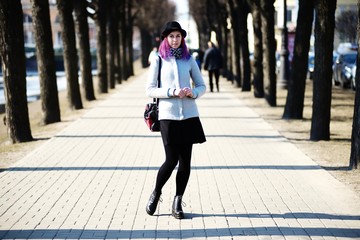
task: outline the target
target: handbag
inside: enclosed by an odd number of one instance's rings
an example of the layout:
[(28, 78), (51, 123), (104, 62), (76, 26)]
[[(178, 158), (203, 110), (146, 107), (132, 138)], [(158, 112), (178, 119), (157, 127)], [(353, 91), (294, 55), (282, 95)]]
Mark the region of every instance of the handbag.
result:
[[(153, 132), (157, 132), (160, 131), (160, 123), (158, 119), (158, 107), (159, 99), (154, 98), (153, 101), (153, 102), (145, 104), (144, 119), (144, 120), (149, 129)], [(159, 67), (158, 74), (157, 83), (158, 89), (160, 86), (160, 82), (161, 62), (161, 58), (159, 55)]]

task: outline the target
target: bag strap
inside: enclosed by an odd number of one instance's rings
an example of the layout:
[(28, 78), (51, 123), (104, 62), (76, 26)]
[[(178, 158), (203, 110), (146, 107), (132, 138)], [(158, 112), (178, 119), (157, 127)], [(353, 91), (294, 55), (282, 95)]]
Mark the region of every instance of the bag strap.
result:
[[(162, 61), (160, 56), (158, 56), (159, 58), (159, 65), (158, 72), (157, 83), (157, 87), (160, 88), (161, 73), (161, 69)], [(155, 99), (157, 98), (154, 98), (153, 101), (156, 102), (157, 107), (159, 103), (159, 98)]]

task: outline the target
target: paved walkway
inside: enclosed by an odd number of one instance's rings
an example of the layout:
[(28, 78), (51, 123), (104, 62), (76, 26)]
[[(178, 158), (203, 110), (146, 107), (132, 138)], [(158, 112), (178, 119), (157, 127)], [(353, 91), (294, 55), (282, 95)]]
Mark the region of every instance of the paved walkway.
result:
[(5, 172), (0, 173), (0, 239), (11, 239), (173, 239), (185, 238), (198, 239), (210, 238), (219, 239), (360, 239), (360, 199), (355, 193), (318, 166), (235, 96), (234, 92), (238, 91), (223, 79), (220, 93), (207, 93), (198, 102), (202, 121), (207, 137), (207, 143), (193, 146), (193, 168), (188, 186), (184, 196), (186, 219), (176, 220), (171, 215), (171, 206), (175, 188), (175, 173), (163, 189), (163, 199), (154, 216), (146, 215), (145, 206), (154, 185), (157, 170), (164, 158), (160, 133), (152, 133), (147, 130), (142, 117), (144, 104), (150, 100), (144, 96), (145, 72), (120, 86), (116, 92), (111, 94), (83, 116)]

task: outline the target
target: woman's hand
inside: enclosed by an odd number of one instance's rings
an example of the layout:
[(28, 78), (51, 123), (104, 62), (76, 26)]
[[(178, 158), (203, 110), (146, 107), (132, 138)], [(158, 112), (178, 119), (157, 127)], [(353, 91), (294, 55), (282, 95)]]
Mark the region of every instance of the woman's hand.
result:
[(176, 89), (174, 92), (174, 96), (176, 96), (180, 98), (184, 98), (186, 95), (184, 89)]
[(180, 98), (188, 97), (192, 98), (193, 97), (193, 93), (191, 88), (186, 87), (182, 89), (176, 89), (174, 92), (174, 96), (176, 96)]
[(184, 90), (186, 96), (190, 98), (194, 97), (193, 96), (193, 93), (191, 88), (186, 87), (182, 90)]

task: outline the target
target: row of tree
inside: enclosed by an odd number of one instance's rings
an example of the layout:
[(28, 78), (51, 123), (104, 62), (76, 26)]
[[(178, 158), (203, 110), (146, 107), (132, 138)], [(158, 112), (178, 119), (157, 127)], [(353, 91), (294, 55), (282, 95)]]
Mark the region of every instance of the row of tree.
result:
[[(171, 1), (164, 1), (160, 4), (155, 0), (147, 0), (145, 5), (142, 0), (56, 0), (61, 21), (64, 52), (64, 62), (68, 87), (69, 106), (74, 109), (82, 108), (80, 89), (78, 82), (78, 69), (80, 65), (83, 86), (86, 100), (95, 100), (91, 70), (87, 16), (91, 17), (95, 20), (97, 32), (97, 52), (98, 88), (100, 93), (104, 93), (133, 74), (132, 32), (135, 26), (139, 29), (141, 40), (141, 59), (143, 67), (148, 67), (147, 57), (153, 46), (159, 44), (159, 36), (164, 22), (174, 19), (175, 7)], [(270, 106), (276, 106), (276, 45), (274, 25), (274, 0), (189, 0), (189, 9), (198, 27), (200, 48), (205, 50), (212, 31), (216, 33), (217, 40), (226, 62), (223, 75), (244, 91), (249, 91), (254, 87), (254, 97), (266, 99)], [(330, 119), (332, 79), (332, 61), (335, 21), (336, 0), (319, 0), (313, 1), (299, 0), (298, 16), (294, 51), (290, 77), (288, 83), (288, 93), (283, 118), (288, 119), (299, 119), (303, 118), (304, 97), (310, 39), (314, 21), (315, 53), (315, 69), (313, 81), (313, 107), (310, 140), (330, 140)], [(0, 0), (0, 49), (5, 83), (6, 103), (6, 121), (12, 142), (20, 142), (32, 140), (26, 99), (25, 66), (23, 39), (22, 13), (20, 0)], [(49, 14), (48, 0), (32, 0), (34, 29), (36, 38), (37, 54), (41, 87), (41, 97), (44, 115), (43, 120), (45, 124), (60, 121), (59, 103), (57, 97), (56, 80)], [(356, 168), (360, 158), (360, 120), (358, 87), (355, 105), (350, 166)], [(252, 14), (254, 38), (253, 68), (250, 63), (247, 22), (248, 14)], [(92, 14), (88, 13), (87, 8), (94, 10)]]
[[(94, 19), (97, 35), (97, 67), (98, 89), (99, 93), (107, 93), (112, 88), (134, 74), (133, 67), (133, 30), (135, 25), (139, 27), (141, 34), (143, 55), (147, 56), (153, 43), (151, 34), (159, 34), (162, 24), (166, 21), (174, 18), (175, 10), (174, 4), (164, 0), (160, 5), (154, 0), (148, 0), (146, 5), (142, 1), (128, 0), (117, 1), (113, 0), (57, 0), (56, 5), (60, 19), (64, 64), (67, 83), (67, 96), (70, 109), (79, 109), (83, 108), (79, 79), (79, 68), (81, 73), (81, 80), (84, 98), (88, 101), (95, 100), (93, 77), (91, 71), (91, 59), (89, 37), (89, 28), (88, 17)], [(0, 0), (0, 51), (5, 91), (5, 121), (9, 134), (10, 139), (13, 143), (29, 141), (33, 140), (29, 120), (26, 91), (26, 78), (23, 17), (21, 0)], [(49, 6), (49, 0), (31, 0), (33, 25), (36, 47), (36, 55), (40, 84), (40, 96), (43, 111), (42, 124), (48, 124), (61, 121), (56, 75)]]
[[(208, 40), (209, 31), (215, 31), (219, 45), (227, 62), (224, 71), (224, 75), (235, 82), (237, 87), (241, 87), (243, 91), (249, 91), (253, 81), (254, 93), (255, 97), (265, 97), (270, 106), (276, 106), (276, 92), (277, 88), (276, 75), (276, 45), (274, 25), (274, 0), (190, 0), (190, 8), (193, 16), (199, 27), (199, 35), (201, 46)], [(330, 135), (329, 131), (331, 92), (332, 61), (335, 20), (336, 1), (304, 1), (300, 0), (296, 32), (292, 72), (297, 74), (292, 74), (288, 84), (288, 97), (283, 118), (290, 118), (301, 119), (303, 114), (303, 108), (305, 84), (307, 73), (307, 62), (313, 23), (313, 16), (315, 16), (315, 65), (317, 66), (314, 81), (314, 105), (310, 140), (328, 140)], [(250, 69), (247, 18), (248, 14), (252, 14), (254, 38), (254, 68)], [(228, 29), (228, 18), (231, 22), (231, 28)]]
[[(274, 0), (189, 0), (191, 13), (198, 26), (200, 47), (205, 48), (211, 31), (216, 32), (217, 40), (226, 62), (223, 75), (235, 83), (236, 87), (241, 87), (242, 91), (250, 91), (252, 84), (255, 97), (260, 98), (264, 97), (270, 106), (276, 106), (276, 91), (277, 87), (276, 76), (276, 42), (274, 32)], [(308, 55), (310, 48), (310, 40), (314, 24), (315, 50), (315, 69), (313, 81), (313, 98), (310, 140), (330, 140), (330, 130), (332, 87), (332, 67), (335, 20), (336, 0), (319, 0), (313, 1), (299, 0), (298, 13), (294, 50), (290, 75), (287, 85), (288, 92), (283, 115), (284, 119), (303, 119), (305, 86), (308, 68)], [(356, 168), (360, 158), (360, 103), (359, 88), (357, 88), (355, 105), (351, 153), (349, 164), (349, 168)], [(249, 58), (247, 19), (248, 14), (252, 14), (254, 38), (253, 68), (251, 69)], [(357, 86), (360, 86), (359, 80), (359, 74), (357, 74), (356, 81)], [(358, 17), (354, 17), (346, 17), (358, 21)], [(355, 29), (351, 29), (352, 33), (360, 33)], [(228, 28), (229, 22), (230, 18), (231, 28)], [(347, 24), (346, 30), (352, 25)], [(340, 29), (343, 34), (345, 29)]]

